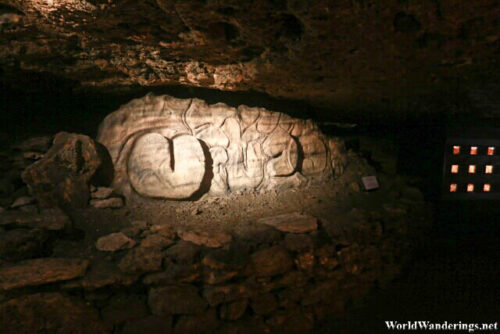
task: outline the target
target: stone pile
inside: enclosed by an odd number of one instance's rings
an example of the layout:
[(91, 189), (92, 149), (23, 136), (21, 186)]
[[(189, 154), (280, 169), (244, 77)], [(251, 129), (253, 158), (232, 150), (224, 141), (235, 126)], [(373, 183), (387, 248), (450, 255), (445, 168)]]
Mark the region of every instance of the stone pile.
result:
[[(236, 236), (220, 231), (208, 231), (184, 227), (176, 230), (168, 225), (151, 225), (144, 221), (134, 221), (129, 228), (102, 237), (96, 241), (96, 248), (110, 256), (94, 260), (63, 259), (51, 258), (23, 261), (0, 269), (0, 289), (7, 293), (23, 287), (58, 283), (55, 294), (54, 298), (66, 300), (65, 294), (82, 295), (94, 314), (100, 313), (102, 320), (93, 319), (93, 324), (104, 333), (142, 333), (146, 330), (164, 333), (260, 333), (269, 332), (302, 333), (311, 332), (316, 324), (330, 314), (341, 315), (350, 300), (362, 298), (374, 284), (389, 280), (399, 272), (402, 261), (400, 257), (408, 251), (404, 233), (386, 233), (380, 230), (381, 223), (376, 216), (355, 210), (347, 216), (357, 224), (344, 224), (297, 213), (262, 218), (255, 222), (259, 228), (254, 234)], [(16, 320), (6, 319), (7, 309), (16, 312), (26, 307), (26, 300), (32, 298), (41, 303), (37, 294), (13, 299), (0, 307), (0, 318), (10, 327)], [(392, 219), (404, 225), (403, 217), (408, 212), (393, 212)], [(54, 316), (61, 323), (64, 319), (64, 314)], [(80, 305), (81, 301), (70, 299), (68, 303)]]

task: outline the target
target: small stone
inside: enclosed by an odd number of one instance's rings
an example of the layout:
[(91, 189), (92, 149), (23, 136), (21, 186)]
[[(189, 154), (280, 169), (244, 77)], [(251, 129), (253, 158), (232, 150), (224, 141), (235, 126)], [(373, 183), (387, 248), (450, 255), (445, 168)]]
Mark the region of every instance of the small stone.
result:
[(276, 298), (272, 293), (265, 293), (267, 294), (260, 295), (255, 298), (253, 298), (250, 304), (251, 307), (254, 312), (255, 313), (259, 315), (268, 315), (275, 311), (278, 305)]
[(198, 215), (202, 213), (202, 210), (200, 208), (196, 207), (197, 208), (193, 208), (191, 212), (192, 215)]
[(240, 319), (244, 314), (247, 308), (248, 304), (248, 300), (246, 299), (241, 299), (243, 300), (238, 300), (227, 304), (223, 304), (220, 309), (220, 318), (224, 320), (230, 320), (232, 321)]
[(44, 154), (42, 153), (30, 151), (28, 152), (24, 152), (23, 154), (23, 158), (30, 160), (39, 160), (44, 157)]
[(173, 321), (172, 317), (163, 316), (159, 317), (150, 315), (144, 318), (126, 322), (123, 329), (122, 334), (144, 334), (148, 333), (152, 334), (157, 333), (165, 334), (169, 334), (173, 333), (172, 325)]
[(162, 252), (154, 248), (141, 247), (137, 247), (130, 250), (120, 261), (119, 266), (120, 270), (125, 273), (142, 273), (149, 272), (160, 271), (162, 267), (162, 261), (164, 256)]
[(23, 196), (18, 198), (11, 204), (10, 208), (14, 209), (17, 208), (31, 204), (35, 202), (35, 200), (33, 197), (27, 196)]
[(244, 299), (249, 297), (253, 294), (250, 287), (246, 284), (240, 283), (233, 284), (213, 286), (208, 286), (204, 288), (203, 292), (203, 296), (208, 302), (211, 307), (214, 307), (222, 303), (226, 303), (238, 300), (239, 299)]
[(226, 248), (212, 249), (207, 252), (205, 256), (202, 260), (202, 264), (205, 266), (215, 270), (221, 270), (234, 269), (238, 270), (244, 268), (248, 262), (250, 247), (246, 244), (242, 242), (236, 241), (231, 243), (227, 249)]
[(119, 269), (116, 263), (102, 259), (95, 259), (92, 263), (84, 278), (82, 279), (73, 288), (68, 281), (66, 288), (70, 289), (75, 288), (82, 288), (88, 290), (96, 290), (104, 287), (117, 286), (128, 286), (137, 280), (137, 275), (127, 275), (122, 273)]
[(306, 249), (312, 249), (314, 247), (312, 237), (306, 234), (294, 234), (290, 233), (285, 236), (285, 244), (287, 249), (291, 251), (300, 251)]
[(195, 314), (203, 312), (206, 309), (207, 305), (206, 301), (200, 296), (196, 287), (189, 285), (182, 285), (178, 286), (170, 286), (150, 289), (148, 299), (148, 303), (153, 314), (158, 316), (182, 314)]
[(273, 227), (280, 231), (294, 233), (304, 233), (316, 230), (317, 228), (317, 219), (313, 217), (304, 215), (297, 213), (293, 213), (291, 214), (287, 214), (271, 217), (262, 218), (257, 221), (258, 223), (268, 225)]
[(91, 192), (91, 198), (94, 199), (106, 199), (113, 195), (114, 190), (113, 188), (103, 187), (97, 187), (95, 191)]
[(97, 209), (116, 208), (120, 208), (124, 206), (124, 202), (122, 198), (118, 197), (112, 197), (114, 198), (102, 199), (93, 199), (90, 201), (90, 205)]
[(33, 137), (26, 140), (15, 146), (15, 148), (20, 149), (20, 150), (25, 152), (30, 151), (41, 152), (43, 153), (47, 151), (50, 147), (52, 143), (52, 137), (50, 136), (43, 136), (39, 137)]
[(157, 234), (153, 234), (146, 237), (146, 238), (141, 241), (141, 247), (148, 247), (152, 248), (163, 249), (173, 244), (174, 242), (173, 240), (169, 239)]
[(218, 270), (205, 269), (203, 272), (203, 279), (204, 283), (212, 285), (216, 284), (220, 284), (232, 279), (233, 278), (238, 275), (238, 271)]
[(358, 182), (351, 182), (349, 185), (349, 189), (353, 192), (359, 192), (361, 191), (360, 184), (359, 186)]
[(307, 316), (298, 310), (293, 310), (291, 311), (281, 311), (275, 314), (270, 318), (266, 320), (266, 324), (267, 324), (272, 328), (272, 332), (279, 331), (279, 332), (295, 334), (305, 333), (309, 333), (313, 331), (314, 325), (313, 318)]
[(143, 283), (149, 285), (163, 285), (170, 284), (189, 283), (194, 282), (200, 280), (201, 272), (199, 264), (184, 265), (180, 264), (171, 264), (167, 266), (166, 271), (159, 273), (155, 273), (147, 275), (143, 280)]
[(209, 333), (216, 333), (217, 327), (219, 326), (219, 322), (215, 309), (210, 309), (202, 313), (194, 315), (186, 316), (181, 316), (177, 322), (174, 331), (175, 334), (186, 334)]
[(38, 207), (35, 205), (25, 205), (27, 206), (23, 206), (19, 207), (19, 210), (26, 213), (32, 214), (36, 214), (40, 211), (38, 211)]
[(286, 272), (292, 268), (293, 262), (289, 254), (283, 247), (279, 246), (275, 246), (270, 248), (269, 248), (258, 251), (251, 255), (251, 259), (255, 272), (258, 277), (272, 276), (280, 274)]
[(211, 248), (216, 248), (221, 247), (228, 243), (232, 241), (232, 236), (224, 232), (218, 231), (195, 231), (182, 229), (177, 232), (180, 238), (186, 241), (192, 242), (198, 245), (205, 246)]
[(159, 224), (155, 225), (150, 226), (150, 232), (158, 234), (166, 238), (171, 240), (175, 239), (176, 234), (175, 231), (171, 225), (163, 224)]
[(327, 244), (316, 250), (315, 254), (317, 258), (317, 261), (320, 265), (328, 270), (332, 270), (337, 267), (339, 263), (336, 257), (336, 253), (335, 248), (333, 245), (329, 245)]
[(118, 233), (113, 233), (102, 237), (97, 240), (96, 244), (96, 248), (101, 251), (113, 252), (118, 250), (127, 249), (134, 247), (136, 243), (134, 240), (128, 237), (122, 232), (116, 232)]
[(321, 282), (318, 282), (312, 286), (307, 288), (308, 293), (304, 295), (304, 299), (302, 301), (302, 305), (306, 306), (310, 305), (317, 304), (325, 300), (329, 300), (334, 299), (338, 297), (339, 286), (339, 282), (335, 279), (330, 280)]
[(68, 280), (83, 276), (85, 273), (89, 264), (89, 260), (62, 258), (40, 258), (42, 259), (27, 260), (11, 265), (0, 267), (0, 289), (7, 290), (28, 286), (32, 286), (41, 285), (49, 283)]
[(104, 320), (109, 323), (114, 324), (119, 324), (124, 322), (128, 320), (133, 320), (142, 318), (147, 316), (149, 312), (146, 304), (146, 300), (144, 296), (140, 295), (125, 295), (122, 294), (111, 297), (108, 305), (101, 310), (101, 315)]
[(131, 226), (129, 227), (128, 227), (121, 229), (121, 232), (127, 236), (131, 238), (138, 236), (141, 232), (141, 229)]
[(137, 221), (132, 221), (131, 224), (134, 227), (138, 228), (142, 230), (146, 230), (148, 228), (149, 224), (145, 221), (139, 220), (135, 220)]
[(304, 286), (306, 285), (308, 281), (308, 277), (304, 274), (304, 272), (297, 270), (293, 270), (284, 274), (283, 276), (276, 280), (274, 282), (277, 287), (291, 287), (295, 288)]
[(0, 258), (16, 261), (37, 257), (47, 252), (46, 246), (49, 236), (49, 235), (45, 230), (35, 229), (15, 229), (6, 232), (0, 231)]
[(191, 264), (197, 261), (198, 256), (200, 252), (200, 246), (188, 241), (180, 240), (179, 242), (167, 249), (166, 253), (171, 259), (177, 263), (182, 264)]
[(246, 316), (236, 321), (226, 322), (225, 321), (221, 328), (217, 329), (217, 334), (232, 334), (236, 333), (241, 334), (270, 333), (271, 332), (270, 328), (266, 325), (260, 317), (255, 317), (257, 316), (249, 317)]
[(295, 263), (297, 267), (298, 268), (305, 271), (311, 271), (313, 268), (315, 264), (315, 258), (313, 254), (308, 252), (306, 253), (299, 254), (295, 260)]

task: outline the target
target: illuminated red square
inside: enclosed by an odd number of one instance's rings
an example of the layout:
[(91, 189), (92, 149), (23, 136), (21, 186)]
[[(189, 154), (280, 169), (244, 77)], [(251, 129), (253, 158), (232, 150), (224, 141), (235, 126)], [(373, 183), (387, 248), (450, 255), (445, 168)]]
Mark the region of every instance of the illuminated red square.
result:
[(489, 184), (484, 184), (483, 189), (484, 192), (490, 192), (491, 190), (491, 185)]
[(473, 192), (474, 190), (474, 184), (470, 183), (467, 185), (467, 192)]
[(452, 183), (451, 185), (450, 183), (450, 192), (456, 192), (457, 190), (457, 185), (456, 183)]
[(471, 146), (470, 151), (470, 155), (477, 155), (478, 147), (476, 146)]
[(451, 168), (451, 173), (456, 174), (458, 173), (459, 169), (459, 165), (452, 165)]
[(491, 165), (486, 165), (485, 168), (485, 174), (492, 174), (493, 172), (493, 166)]
[(476, 171), (476, 165), (469, 165), (469, 166), (468, 170), (469, 174), (474, 174)]
[(488, 155), (494, 155), (495, 149), (495, 147), (488, 147), (487, 154)]
[(460, 154), (460, 146), (453, 146), (453, 154), (456, 155)]

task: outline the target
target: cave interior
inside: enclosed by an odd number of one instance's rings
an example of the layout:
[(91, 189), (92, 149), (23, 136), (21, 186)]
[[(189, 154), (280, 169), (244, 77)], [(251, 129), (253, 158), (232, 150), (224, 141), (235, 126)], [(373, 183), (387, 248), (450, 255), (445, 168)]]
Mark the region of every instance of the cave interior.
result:
[[(463, 151), (477, 138), (500, 141), (499, 31), (500, 3), (490, 0), (377, 1), (225, 0), (60, 0), (56, 1), (0, 0), (0, 306), (0, 326), (8, 333), (28, 333), (52, 330), (56, 333), (164, 333), (247, 332), (382, 333), (388, 329), (386, 321), (497, 324), (500, 298), (498, 256), (500, 200), (492, 196), (455, 198), (449, 194), (448, 161), (449, 138), (462, 138)], [(239, 193), (230, 190), (219, 197), (196, 196), (183, 201), (116, 192), (121, 204), (109, 207), (76, 206), (43, 200), (47, 189), (35, 183), (53, 171), (34, 173), (29, 182), (22, 174), (54, 153), (58, 158), (55, 146), (36, 155), (19, 148), (31, 138), (53, 138), (59, 132), (85, 135), (93, 143), (106, 116), (145, 95), (204, 100), (208, 106), (224, 102), (224, 110), (244, 106), (277, 112), (302, 122), (310, 118), (324, 136), (340, 140), (347, 160), (343, 174), (320, 185)], [(294, 204), (300, 214), (317, 219), (317, 227), (299, 232), (256, 228), (256, 221), (277, 214), (294, 214)], [(27, 221), (55, 209), (72, 222), (63, 228), (36, 226)], [(126, 240), (116, 250), (99, 247), (99, 240), (118, 231)], [(83, 184), (90, 197), (113, 184), (109, 181), (96, 183), (95, 178)], [(376, 175), (380, 188), (366, 191), (360, 177)], [(347, 236), (329, 232), (340, 220)], [(307, 277), (304, 282), (294, 276), (293, 283), (282, 283), (291, 273)], [(88, 259), (87, 264), (49, 261)], [(228, 288), (241, 284), (249, 292), (236, 292)], [(47, 271), (46, 276), (33, 280), (35, 270)], [(297, 158), (305, 171), (302, 147)], [(219, 225), (223, 232), (210, 232)], [(336, 263), (327, 270), (327, 260)], [(225, 298), (214, 294), (220, 288)]]

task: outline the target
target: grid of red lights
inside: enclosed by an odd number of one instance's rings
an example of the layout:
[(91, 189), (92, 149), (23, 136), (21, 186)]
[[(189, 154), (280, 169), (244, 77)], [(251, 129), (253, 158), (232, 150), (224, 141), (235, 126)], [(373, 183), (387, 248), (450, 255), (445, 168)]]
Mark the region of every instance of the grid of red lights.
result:
[(489, 193), (497, 190), (498, 187), (487, 180), (488, 176), (499, 173), (500, 166), (496, 166), (490, 161), (474, 161), (473, 158), (477, 156), (481, 156), (492, 157), (499, 154), (500, 147), (498, 148), (494, 146), (485, 146), (485, 147), (470, 145), (452, 145), (450, 152), (452, 156), (468, 156), (469, 159), (465, 159), (461, 163), (455, 162), (449, 165), (448, 173), (452, 175), (460, 175), (474, 176), (482, 174), (481, 183), (471, 181), (460, 183), (455, 181), (449, 182), (449, 193), (458, 193), (461, 189), (468, 193), (476, 193), (480, 192), (485, 193)]

